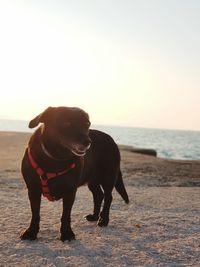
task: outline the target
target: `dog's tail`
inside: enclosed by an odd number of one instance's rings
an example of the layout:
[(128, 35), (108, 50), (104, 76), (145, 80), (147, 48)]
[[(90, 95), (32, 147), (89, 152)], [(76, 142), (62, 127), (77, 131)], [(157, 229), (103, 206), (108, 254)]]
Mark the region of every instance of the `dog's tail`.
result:
[(115, 187), (117, 191), (121, 196), (127, 205), (129, 202), (129, 198), (127, 193), (123, 182), (121, 170), (120, 169), (118, 176), (115, 186)]

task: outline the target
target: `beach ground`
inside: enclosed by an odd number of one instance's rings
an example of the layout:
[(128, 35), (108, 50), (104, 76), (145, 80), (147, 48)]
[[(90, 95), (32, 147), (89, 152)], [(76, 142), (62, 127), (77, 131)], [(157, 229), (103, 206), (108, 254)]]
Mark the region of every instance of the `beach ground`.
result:
[(92, 197), (87, 187), (81, 187), (78, 191), (72, 213), (72, 226), (76, 236), (76, 241), (62, 243), (59, 239), (60, 218), (62, 207), (62, 201), (52, 203), (43, 198), (41, 212), (41, 228), (37, 241), (20, 241), (19, 234), (28, 226), (30, 219), (30, 211), (26, 188), (20, 173), (20, 163), (29, 134), (0, 132), (0, 210), (1, 214), (0, 221), (0, 266), (7, 266), (59, 266), (139, 266), (200, 266), (200, 161), (189, 161), (167, 160), (133, 153), (121, 148), (122, 168), (125, 183), (130, 199), (130, 204), (126, 205), (114, 189), (109, 226), (105, 228), (96, 227), (95, 223), (89, 223), (83, 217), (92, 211)]

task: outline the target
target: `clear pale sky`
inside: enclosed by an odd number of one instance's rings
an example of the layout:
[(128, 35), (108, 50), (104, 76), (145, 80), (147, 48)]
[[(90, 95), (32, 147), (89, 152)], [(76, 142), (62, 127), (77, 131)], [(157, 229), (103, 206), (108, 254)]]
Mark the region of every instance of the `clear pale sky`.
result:
[(0, 0), (0, 118), (24, 119), (28, 120), (39, 113), (48, 106), (77, 106), (83, 108), (89, 113), (93, 124), (99, 124), (127, 126), (200, 130), (200, 0), (78, 0), (23, 0)]

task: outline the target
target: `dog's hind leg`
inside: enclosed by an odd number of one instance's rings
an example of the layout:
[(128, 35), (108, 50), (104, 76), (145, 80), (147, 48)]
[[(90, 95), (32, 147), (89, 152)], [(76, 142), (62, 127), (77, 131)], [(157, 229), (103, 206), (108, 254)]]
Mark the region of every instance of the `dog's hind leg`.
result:
[(23, 240), (35, 240), (39, 231), (40, 215), (41, 194), (41, 191), (37, 190), (29, 190), (28, 192), (30, 203), (32, 213), (32, 217), (31, 222), (29, 228), (19, 237)]
[(113, 197), (112, 196), (112, 189), (111, 191), (107, 190), (105, 190), (104, 193), (104, 203), (102, 211), (101, 210), (99, 218), (97, 224), (97, 225), (101, 227), (106, 226), (108, 225), (109, 221), (109, 216), (110, 208), (112, 201)]
[(88, 184), (88, 187), (89, 189), (92, 193), (93, 197), (94, 207), (93, 214), (90, 214), (85, 217), (88, 221), (97, 221), (99, 219), (99, 215), (101, 207), (102, 201), (104, 197), (103, 191), (102, 190), (100, 186), (101, 185)]

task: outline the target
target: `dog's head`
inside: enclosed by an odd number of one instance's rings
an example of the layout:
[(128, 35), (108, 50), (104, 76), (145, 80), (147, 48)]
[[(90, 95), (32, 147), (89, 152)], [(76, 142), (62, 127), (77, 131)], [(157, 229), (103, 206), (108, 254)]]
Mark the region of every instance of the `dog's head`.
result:
[(89, 117), (87, 113), (81, 109), (77, 108), (61, 107), (50, 107), (30, 121), (29, 128), (33, 128), (39, 125), (39, 123), (43, 123), (42, 130), (42, 135), (51, 142), (51, 141), (68, 149), (74, 154), (78, 156), (82, 156), (85, 155), (87, 149), (89, 149), (91, 143), (91, 139), (89, 137), (89, 130), (90, 124)]

